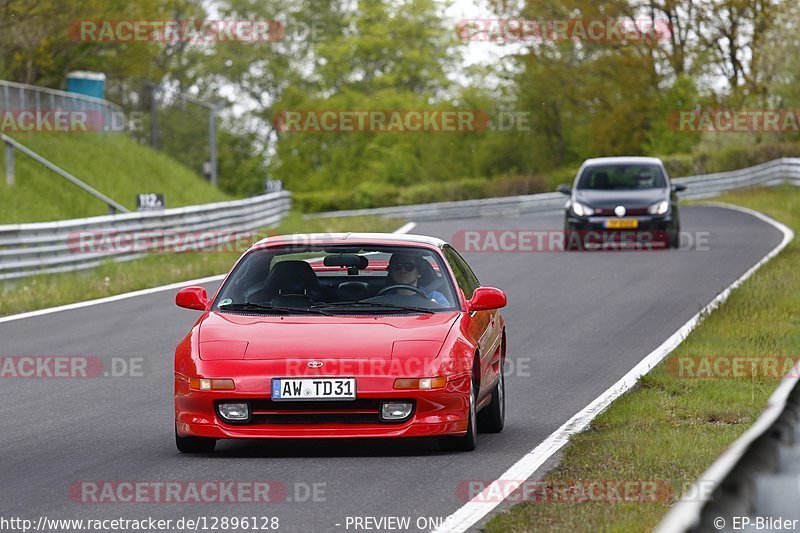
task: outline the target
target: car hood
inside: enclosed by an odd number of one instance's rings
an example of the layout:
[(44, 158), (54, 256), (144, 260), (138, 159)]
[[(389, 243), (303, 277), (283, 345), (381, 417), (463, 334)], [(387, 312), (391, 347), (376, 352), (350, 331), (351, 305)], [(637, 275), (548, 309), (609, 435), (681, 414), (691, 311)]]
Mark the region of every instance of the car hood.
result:
[(590, 207), (603, 209), (612, 208), (620, 205), (629, 208), (645, 208), (657, 202), (670, 199), (668, 189), (663, 188), (661, 189), (629, 190), (618, 190), (614, 191), (581, 189), (575, 191), (575, 200)]
[(458, 316), (457, 312), (386, 317), (373, 315), (324, 317), (320, 316), (253, 316), (211, 312), (201, 322), (199, 330), (199, 342), (200, 358), (204, 360), (243, 360), (302, 359), (314, 358), (325, 359), (386, 359), (416, 356), (435, 357)]

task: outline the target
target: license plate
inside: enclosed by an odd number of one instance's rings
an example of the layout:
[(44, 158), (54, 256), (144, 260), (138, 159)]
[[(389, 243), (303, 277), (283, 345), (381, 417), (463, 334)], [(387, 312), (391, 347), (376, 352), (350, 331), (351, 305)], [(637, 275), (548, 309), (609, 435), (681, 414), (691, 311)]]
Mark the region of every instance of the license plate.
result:
[(638, 219), (608, 219), (606, 222), (606, 229), (634, 229), (638, 227)]
[(291, 400), (356, 400), (356, 383), (355, 378), (304, 378), (300, 379), (288, 378), (272, 378), (272, 400), (280, 401)]

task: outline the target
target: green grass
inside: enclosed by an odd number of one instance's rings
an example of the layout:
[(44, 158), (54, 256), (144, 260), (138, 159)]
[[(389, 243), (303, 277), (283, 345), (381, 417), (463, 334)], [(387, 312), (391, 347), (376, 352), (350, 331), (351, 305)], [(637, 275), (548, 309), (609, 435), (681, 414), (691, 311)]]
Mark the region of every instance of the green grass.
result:
[[(756, 420), (778, 383), (778, 379), (692, 379), (680, 377), (669, 370), (680, 356), (722, 355), (763, 356), (797, 356), (800, 351), (800, 244), (794, 240), (787, 248), (735, 291), (719, 309), (710, 314), (667, 360), (641, 379), (639, 386), (616, 401), (592, 423), (590, 429), (572, 438), (558, 467), (545, 476), (546, 480), (659, 480), (670, 483), (675, 489), (673, 497), (656, 503), (521, 503), (493, 517), (485, 528), (487, 532), (529, 531), (546, 529), (624, 531), (652, 530), (679, 495), (681, 487), (698, 479), (717, 457)], [(788, 185), (777, 188), (750, 190), (727, 195), (719, 200), (753, 208), (784, 222), (800, 235), (800, 189)]]
[[(165, 194), (167, 207), (178, 207), (231, 199), (186, 167), (164, 154), (139, 144), (125, 134), (63, 133), (10, 134), (10, 136), (127, 208), (134, 212), (137, 193), (151, 192)], [(0, 166), (0, 224), (59, 220), (108, 214), (108, 206), (20, 152), (15, 151), (15, 186), (6, 186), (4, 166)]]
[[(36, 276), (9, 281), (0, 282), (0, 316), (7, 315), (103, 297), (227, 272), (239, 256), (239, 252), (209, 253), (152, 254), (142, 259), (121, 263), (109, 261), (97, 268), (80, 272)], [(401, 226), (403, 221), (370, 217), (357, 217), (345, 219), (329, 219), (303, 220), (301, 215), (293, 211), (279, 227), (268, 230), (269, 235), (299, 233), (356, 231), (391, 232)]]

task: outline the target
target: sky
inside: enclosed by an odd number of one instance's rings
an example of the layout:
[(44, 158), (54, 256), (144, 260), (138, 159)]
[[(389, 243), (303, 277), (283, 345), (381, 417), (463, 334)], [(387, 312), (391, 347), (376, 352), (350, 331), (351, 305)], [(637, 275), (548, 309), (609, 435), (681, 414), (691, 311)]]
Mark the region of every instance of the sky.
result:
[[(449, 21), (452, 22), (454, 29), (458, 21), (465, 19), (493, 18), (492, 14), (481, 0), (450, 0), (451, 6), (444, 12)], [(465, 62), (463, 66), (467, 66), (478, 63), (488, 63), (497, 58), (503, 56), (503, 48), (495, 44), (483, 42), (473, 42), (465, 44), (464, 57)]]

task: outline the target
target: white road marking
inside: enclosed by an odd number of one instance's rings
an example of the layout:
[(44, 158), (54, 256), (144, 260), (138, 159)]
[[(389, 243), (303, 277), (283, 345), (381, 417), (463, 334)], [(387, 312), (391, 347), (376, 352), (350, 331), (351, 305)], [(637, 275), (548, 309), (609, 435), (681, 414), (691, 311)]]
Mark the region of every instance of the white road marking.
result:
[(505, 486), (509, 486), (509, 482), (520, 482), (529, 478), (551, 457), (566, 444), (571, 436), (584, 430), (591, 422), (615, 400), (635, 385), (640, 377), (647, 373), (673, 351), (699, 323), (701, 318), (721, 305), (729, 296), (732, 291), (738, 287), (762, 266), (783, 250), (794, 238), (794, 232), (785, 225), (759, 212), (747, 208), (715, 202), (708, 205), (735, 210), (748, 214), (771, 225), (783, 233), (783, 239), (775, 248), (716, 297), (657, 348), (643, 359), (623, 377), (514, 464), (481, 492), (448, 517), (434, 533), (460, 533), (466, 531), (482, 519), (501, 503), (494, 495), (503, 494)]
[(408, 233), (416, 227), (417, 223), (415, 222), (408, 222), (393, 232), (393, 233), (400, 234), (404, 234)]

